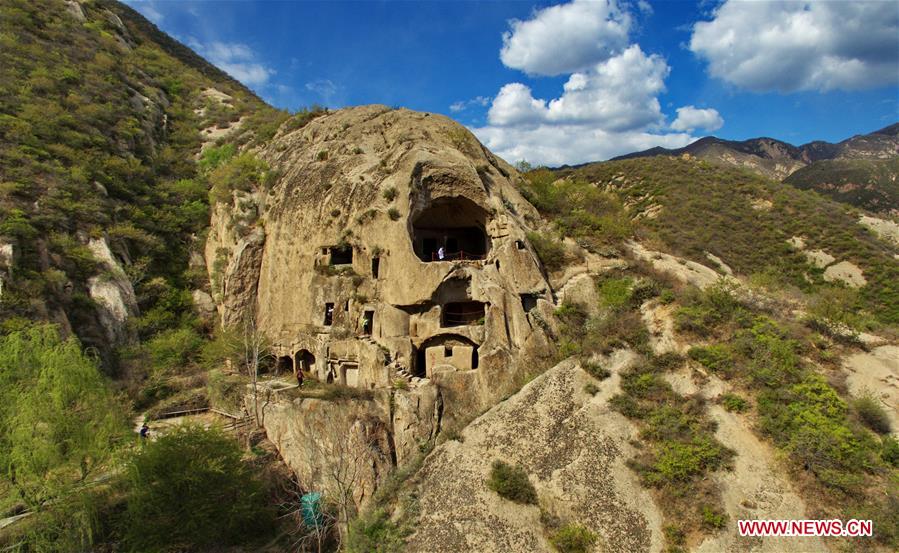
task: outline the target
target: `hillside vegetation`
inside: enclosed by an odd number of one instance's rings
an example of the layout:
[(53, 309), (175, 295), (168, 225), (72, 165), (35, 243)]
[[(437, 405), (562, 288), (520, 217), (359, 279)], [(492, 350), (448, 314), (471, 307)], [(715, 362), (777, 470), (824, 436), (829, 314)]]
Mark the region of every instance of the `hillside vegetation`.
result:
[(714, 165), (708, 162), (666, 157), (656, 157), (595, 164), (554, 174), (539, 174), (539, 181), (565, 176), (596, 184), (599, 189), (611, 191), (626, 205), (639, 223), (637, 233), (642, 239), (662, 249), (701, 263), (709, 263), (707, 252), (717, 256), (737, 273), (778, 289), (795, 289), (812, 295), (836, 287), (823, 279), (823, 270), (810, 264), (802, 253), (787, 242), (792, 236), (804, 237), (807, 250), (822, 249), (840, 260), (848, 260), (861, 268), (868, 283), (857, 292), (846, 291), (844, 310), (868, 313), (867, 325), (899, 325), (899, 265), (894, 258), (896, 247), (877, 238), (858, 224), (858, 213), (846, 206), (742, 170)]
[[(680, 341), (697, 344), (688, 350), (687, 364), (723, 380), (726, 392), (718, 398), (724, 408), (756, 420), (757, 432), (787, 456), (791, 475), (817, 518), (871, 518), (878, 521), (877, 541), (891, 548), (897, 544), (896, 444), (879, 401), (851, 397), (838, 385), (835, 358), (857, 346), (826, 333), (815, 317), (895, 336), (899, 313), (899, 265), (894, 258), (895, 247), (874, 237), (858, 224), (857, 212), (843, 205), (748, 172), (690, 159), (659, 157), (609, 162), (560, 171), (536, 170), (527, 174), (522, 192), (538, 207), (559, 236), (573, 237), (584, 249), (611, 257), (624, 254), (627, 239), (713, 267), (707, 253), (715, 255), (761, 295), (746, 295), (725, 282), (700, 291), (633, 259), (626, 269), (594, 277), (599, 306), (564, 302), (556, 313), (561, 322), (560, 356), (578, 355), (589, 372), (596, 356), (624, 346), (642, 353), (646, 360), (622, 375), (621, 393), (611, 400), (612, 407), (638, 422), (644, 447), (631, 464), (646, 485), (655, 489), (666, 518), (665, 536), (670, 550), (682, 550), (727, 526), (713, 472), (727, 470), (732, 453), (714, 438), (715, 423), (709, 420), (705, 399), (699, 394), (683, 397), (673, 391), (665, 375), (683, 369), (685, 360), (675, 353), (656, 354), (649, 346), (649, 334), (640, 317), (640, 306), (652, 301), (673, 307), (674, 329)], [(809, 248), (820, 248), (861, 266), (869, 283), (858, 291), (828, 281), (787, 239), (804, 236)], [(558, 259), (557, 269), (576, 262), (557, 239), (545, 238), (556, 246), (538, 253)], [(801, 306), (811, 314), (797, 320), (791, 306)], [(571, 224), (578, 219), (592, 224)]]
[(885, 213), (899, 213), (899, 158), (890, 160), (875, 160), (855, 159), (818, 161), (798, 170), (786, 178), (784, 182), (803, 190), (813, 190), (832, 199), (871, 211)]
[[(259, 165), (247, 150), (271, 138), (288, 115), (265, 104), (248, 89), (166, 35), (133, 10), (115, 1), (4, 0), (0, 5), (0, 277), (0, 469), (0, 513), (4, 517), (28, 512), (33, 515), (0, 532), (0, 546), (23, 551), (85, 551), (116, 544), (153, 551), (194, 549), (202, 544), (246, 541), (263, 535), (270, 529), (268, 489), (255, 480), (235, 439), (194, 429), (190, 435), (139, 450), (130, 436), (129, 421), (135, 412), (206, 401), (206, 370), (235, 352), (226, 334), (210, 343), (211, 323), (196, 316), (190, 290), (209, 290), (205, 266), (189, 261), (193, 252), (201, 252), (209, 222), (210, 182), (218, 178), (219, 187), (240, 187), (240, 164)], [(94, 291), (111, 285), (134, 294), (121, 335), (110, 339), (105, 298)], [(180, 535), (169, 531), (171, 498), (158, 496), (159, 486), (171, 486), (179, 501), (195, 502), (179, 519)], [(204, 139), (213, 129), (229, 129), (216, 144)], [(186, 467), (184, 473), (174, 474), (162, 469), (173, 465)], [(195, 505), (214, 505), (218, 509), (202, 513)], [(125, 497), (137, 498), (125, 514)], [(250, 523), (261, 532), (245, 531)]]
[[(117, 361), (99, 321), (97, 300), (90, 295), (86, 283), (91, 276), (106, 279), (114, 277), (87, 246), (89, 239), (105, 239), (134, 289), (141, 318), (132, 325), (140, 338), (184, 324), (190, 308), (189, 288), (201, 286), (204, 277), (187, 272), (189, 254), (208, 224), (207, 186), (194, 160), (201, 147), (200, 129), (227, 125), (243, 116), (248, 117), (233, 140), (241, 144), (270, 137), (285, 115), (265, 105), (247, 89), (162, 33), (133, 10), (115, 2), (101, 1), (67, 5), (55, 0), (7, 0), (0, 7), (3, 29), (0, 35), (0, 243), (12, 245), (13, 261), (4, 273), (0, 325), (5, 332), (26, 327), (31, 320), (51, 320), (76, 333), (84, 345), (99, 350), (108, 369)], [(213, 88), (232, 97), (228, 105), (203, 92)]]

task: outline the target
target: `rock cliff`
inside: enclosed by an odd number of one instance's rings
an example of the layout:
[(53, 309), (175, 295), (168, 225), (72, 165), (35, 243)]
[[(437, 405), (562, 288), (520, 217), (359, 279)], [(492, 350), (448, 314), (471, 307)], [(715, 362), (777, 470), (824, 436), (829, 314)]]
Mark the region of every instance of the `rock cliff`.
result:
[[(334, 425), (349, 429), (359, 420), (377, 421), (381, 438), (394, 449), (384, 458), (394, 464), (408, 457), (408, 445), (433, 438), (443, 425), (460, 425), (520, 387), (527, 374), (548, 364), (552, 350), (546, 322), (552, 315), (553, 293), (525, 232), (540, 220), (533, 207), (522, 198), (513, 183), (520, 178), (515, 170), (483, 148), (465, 128), (442, 116), (374, 105), (331, 112), (294, 131), (287, 125), (257, 154), (278, 176), (270, 188), (234, 193), (233, 202), (219, 204), (214, 210), (205, 254), (222, 323), (234, 326), (251, 319), (272, 344), (281, 368), (306, 371), (322, 382), (370, 391), (375, 399), (355, 403), (358, 416)], [(278, 403), (266, 417), (269, 433), (289, 464), (300, 474), (313, 474), (315, 463), (290, 449), (302, 440), (282, 438), (334, 418), (314, 400), (300, 399), (294, 404)], [(402, 414), (405, 404), (420, 405), (414, 417)], [(251, 226), (235, 224), (235, 219), (252, 220)], [(369, 465), (375, 468), (380, 461), (374, 454)]]

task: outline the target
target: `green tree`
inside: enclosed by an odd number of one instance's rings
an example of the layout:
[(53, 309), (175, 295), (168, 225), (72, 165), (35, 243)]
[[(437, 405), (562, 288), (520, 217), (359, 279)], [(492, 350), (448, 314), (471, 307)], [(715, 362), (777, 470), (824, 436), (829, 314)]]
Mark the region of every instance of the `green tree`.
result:
[(122, 415), (124, 411), (115, 399), (99, 369), (97, 362), (83, 353), (79, 343), (73, 338), (62, 340), (55, 326), (44, 325), (0, 337), (0, 463), (14, 487), (29, 504), (38, 505), (58, 495), (75, 484), (83, 482), (111, 459), (114, 442), (124, 434), (126, 426)]
[(207, 430), (197, 426), (183, 426), (148, 444), (132, 458), (127, 467), (129, 495), (124, 534), (127, 545), (134, 551), (182, 551), (243, 542), (249, 537), (264, 535), (273, 521), (261, 483), (241, 459), (242, 452), (236, 442), (218, 430)]

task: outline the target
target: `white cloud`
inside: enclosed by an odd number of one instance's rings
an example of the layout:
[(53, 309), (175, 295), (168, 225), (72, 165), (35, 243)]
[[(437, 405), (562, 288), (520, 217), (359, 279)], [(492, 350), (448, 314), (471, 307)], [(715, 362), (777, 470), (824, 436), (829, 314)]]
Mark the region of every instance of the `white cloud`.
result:
[(491, 98), (484, 96), (478, 96), (466, 101), (459, 101), (455, 102), (449, 106), (450, 112), (457, 113), (463, 111), (473, 106), (485, 107), (490, 104)]
[(561, 125), (539, 124), (534, 126), (502, 127), (487, 126), (472, 129), (475, 134), (489, 149), (505, 159), (513, 162), (525, 160), (535, 164), (554, 166), (600, 160), (657, 146), (672, 148), (683, 147), (696, 139), (688, 133), (677, 133), (657, 134), (641, 131), (611, 132), (599, 128), (576, 125)]
[(257, 54), (246, 44), (215, 41), (203, 43), (194, 38), (189, 38), (187, 42), (189, 46), (195, 50), (209, 61), (242, 83), (249, 86), (258, 86), (267, 84), (270, 78), (277, 72), (258, 60)]
[(724, 120), (716, 110), (710, 108), (704, 109), (696, 108), (693, 106), (686, 106), (677, 109), (677, 118), (671, 125), (671, 129), (678, 131), (691, 131), (695, 129), (703, 129), (707, 131), (714, 131), (723, 126)]
[(582, 70), (599, 61), (609, 57), (626, 45), (631, 24), (631, 16), (618, 7), (615, 0), (575, 0), (568, 4), (553, 6), (534, 12), (533, 17), (526, 21), (514, 20), (510, 22), (512, 30), (504, 34), (500, 58), (506, 66), (537, 75), (558, 75)]
[(595, 65), (585, 72), (572, 74), (565, 84), (561, 97), (548, 101), (534, 98), (529, 87), (520, 83), (507, 84), (499, 92), (488, 113), (488, 121), (493, 125), (512, 125), (545, 122), (564, 124), (592, 124), (608, 131), (624, 131), (636, 129), (659, 123), (663, 118), (656, 95), (664, 90), (664, 80), (670, 70), (664, 60), (657, 56), (646, 56), (638, 45), (632, 45), (618, 55)]
[(315, 93), (322, 97), (323, 99), (327, 100), (334, 96), (338, 91), (340, 87), (328, 79), (317, 79), (317, 80), (309, 82), (304, 85), (306, 89)]
[[(613, 0), (596, 1), (574, 0), (570, 3), (535, 11), (531, 20), (511, 22), (512, 30), (504, 35), (504, 44), (500, 54), (503, 63), (531, 74), (548, 75), (569, 74), (557, 98), (537, 98), (528, 84), (514, 82), (504, 85), (493, 100), (488, 111), (486, 125), (471, 129), (489, 148), (510, 161), (526, 160), (535, 164), (559, 165), (595, 161), (657, 146), (677, 149), (695, 141), (692, 130), (718, 128), (724, 123), (717, 111), (689, 106), (680, 109), (674, 125), (668, 128), (659, 100), (670, 72), (667, 61), (658, 55), (645, 53), (638, 44), (629, 44), (628, 37), (633, 17)], [(629, 2), (620, 5), (650, 14), (652, 7)], [(465, 107), (460, 103), (450, 107), (454, 112)]]
[(802, 90), (863, 89), (899, 83), (899, 11), (894, 1), (767, 1), (755, 2), (728, 0), (713, 11), (713, 20), (697, 22), (694, 26), (689, 49), (708, 61), (710, 74), (743, 88), (758, 92), (767, 91), (793, 92)]

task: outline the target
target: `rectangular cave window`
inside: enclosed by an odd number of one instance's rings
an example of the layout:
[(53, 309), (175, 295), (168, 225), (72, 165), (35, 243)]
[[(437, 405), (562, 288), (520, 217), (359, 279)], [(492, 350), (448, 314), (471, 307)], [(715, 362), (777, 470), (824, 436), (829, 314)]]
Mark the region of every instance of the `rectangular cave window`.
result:
[(444, 357), (449, 358), (447, 357), (452, 357), (453, 353), (452, 346), (445, 346), (444, 349)]
[(380, 259), (379, 257), (373, 257), (371, 263), (371, 267), (372, 277), (376, 279), (379, 277)]
[(477, 324), (482, 323), (485, 316), (485, 310), (486, 304), (475, 301), (467, 301), (463, 302), (453, 302), (443, 305), (441, 312), (441, 327), (447, 327)]
[(332, 326), (333, 322), (334, 303), (325, 303), (324, 326)]
[(330, 265), (348, 265), (353, 263), (353, 250), (352, 246), (336, 246), (330, 248)]
[(515, 243), (518, 250), (522, 250), (525, 248), (524, 245), (523, 241), (519, 240), (516, 240)]
[(344, 311), (349, 311), (349, 300), (346, 300), (345, 302)]
[(537, 305), (538, 296), (535, 294), (522, 294), (520, 295), (522, 306), (525, 312), (529, 312), (534, 309)]

